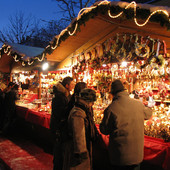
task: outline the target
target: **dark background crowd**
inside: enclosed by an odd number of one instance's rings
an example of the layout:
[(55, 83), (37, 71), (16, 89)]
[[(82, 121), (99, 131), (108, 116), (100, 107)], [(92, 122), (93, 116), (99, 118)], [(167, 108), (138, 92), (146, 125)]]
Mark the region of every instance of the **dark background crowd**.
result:
[(15, 102), (18, 98), (18, 85), (12, 82), (9, 82), (7, 87), (2, 83), (1, 82), (0, 95), (0, 129), (1, 133), (6, 133), (10, 132), (10, 128), (11, 130), (15, 124), (16, 118), (17, 120), (16, 111), (16, 106)]

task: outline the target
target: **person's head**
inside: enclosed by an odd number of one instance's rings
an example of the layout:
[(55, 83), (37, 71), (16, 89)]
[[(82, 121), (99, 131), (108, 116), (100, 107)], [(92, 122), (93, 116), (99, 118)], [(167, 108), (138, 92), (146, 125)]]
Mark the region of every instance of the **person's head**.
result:
[(8, 84), (8, 88), (14, 86), (14, 83), (13, 82), (9, 82)]
[(122, 82), (118, 79), (117, 79), (113, 81), (111, 85), (111, 94), (114, 95), (115, 95), (120, 92), (125, 90), (125, 89)]
[(74, 94), (78, 96), (81, 90), (86, 88), (87, 86), (88, 85), (84, 82), (78, 82), (75, 86), (74, 90)]
[(75, 85), (74, 80), (73, 82), (73, 78), (68, 76), (69, 77), (65, 77), (62, 81), (61, 83), (68, 91), (72, 91)]
[(19, 86), (20, 85), (14, 84), (13, 88), (14, 90), (18, 90)]
[(26, 84), (30, 84), (30, 81), (27, 77), (26, 82)]
[(141, 87), (140, 88), (140, 84), (139, 80), (135, 80), (133, 86), (134, 91), (135, 90), (139, 90)]
[(96, 100), (98, 98), (96, 96), (96, 92), (94, 90), (87, 88), (83, 89), (82, 89), (79, 96), (80, 96), (80, 98), (87, 102), (87, 104), (88, 102), (91, 107)]
[(4, 91), (5, 88), (6, 90), (6, 85), (4, 83), (0, 83), (0, 90), (3, 91)]

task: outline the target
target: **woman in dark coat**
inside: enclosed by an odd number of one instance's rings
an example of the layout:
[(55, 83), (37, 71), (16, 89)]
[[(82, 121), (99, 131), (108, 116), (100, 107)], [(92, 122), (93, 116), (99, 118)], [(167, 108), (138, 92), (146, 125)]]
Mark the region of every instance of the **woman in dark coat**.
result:
[(79, 97), (76, 97), (75, 105), (72, 109), (69, 116), (68, 121), (70, 139), (67, 143), (65, 147), (64, 162), (63, 166), (64, 165), (63, 169), (66, 170), (75, 170), (73, 169), (80, 170), (88, 170), (92, 169), (92, 141), (95, 140), (96, 136), (95, 125), (93, 121), (92, 112), (92, 106), (94, 102), (96, 99), (96, 95), (95, 91), (91, 89), (85, 88), (80, 93)]
[(68, 102), (67, 112), (68, 116), (75, 103), (75, 100), (77, 96), (79, 96), (81, 90), (85, 88), (87, 88), (87, 84), (84, 82), (80, 82), (76, 83), (74, 90), (73, 96), (72, 94), (69, 104)]

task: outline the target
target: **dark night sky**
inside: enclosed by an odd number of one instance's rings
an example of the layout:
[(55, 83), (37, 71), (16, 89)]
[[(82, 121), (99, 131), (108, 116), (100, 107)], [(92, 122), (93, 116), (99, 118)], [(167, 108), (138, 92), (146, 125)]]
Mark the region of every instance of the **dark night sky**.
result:
[(7, 26), (9, 22), (9, 16), (14, 15), (17, 11), (21, 11), (25, 13), (25, 17), (29, 16), (30, 14), (33, 16), (35, 16), (35, 18), (49, 21), (50, 20), (55, 20), (59, 14), (59, 11), (57, 7), (57, 2), (50, 0), (0, 0), (0, 30), (1, 30)]

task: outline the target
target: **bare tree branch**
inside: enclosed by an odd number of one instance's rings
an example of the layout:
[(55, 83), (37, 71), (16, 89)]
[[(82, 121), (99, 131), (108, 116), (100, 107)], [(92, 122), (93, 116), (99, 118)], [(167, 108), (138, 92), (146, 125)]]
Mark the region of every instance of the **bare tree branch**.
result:
[(85, 7), (90, 6), (96, 2), (98, 0), (54, 0), (59, 3), (57, 4), (63, 15), (64, 16), (60, 18), (65, 19), (66, 22), (71, 22), (71, 20), (75, 18), (80, 10)]

